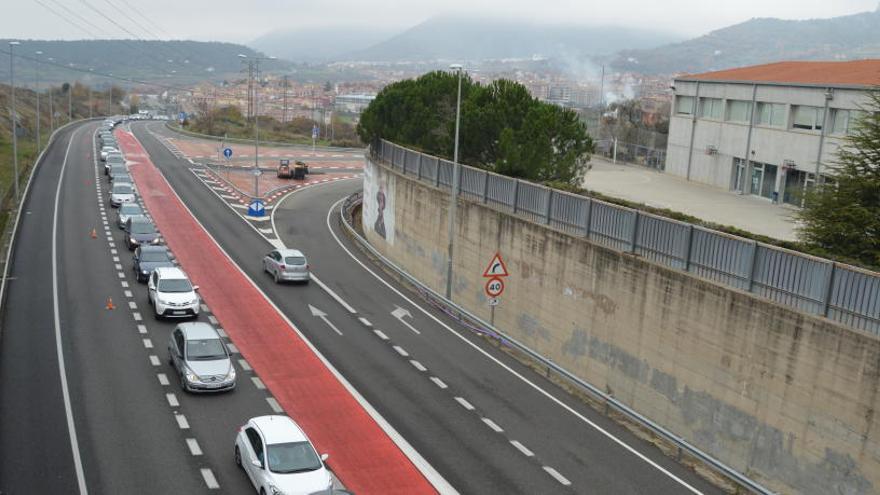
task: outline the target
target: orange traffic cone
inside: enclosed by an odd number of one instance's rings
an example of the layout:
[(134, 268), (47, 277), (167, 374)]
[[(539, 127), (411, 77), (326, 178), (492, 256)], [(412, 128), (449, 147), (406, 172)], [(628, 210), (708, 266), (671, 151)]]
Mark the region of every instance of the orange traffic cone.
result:
[(114, 304), (113, 303), (112, 298), (108, 297), (106, 307), (107, 310), (114, 310), (115, 308)]
[(96, 229), (93, 228), (90, 234), (91, 238), (93, 239), (97, 238), (97, 236)]

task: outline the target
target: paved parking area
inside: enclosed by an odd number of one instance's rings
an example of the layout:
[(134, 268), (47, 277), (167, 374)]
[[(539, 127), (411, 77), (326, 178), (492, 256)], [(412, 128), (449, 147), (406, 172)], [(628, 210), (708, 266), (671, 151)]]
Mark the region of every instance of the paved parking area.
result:
[(742, 195), (686, 180), (654, 170), (632, 165), (615, 164), (595, 156), (592, 161), (593, 167), (586, 175), (582, 187), (609, 196), (684, 213), (711, 222), (736, 227), (743, 230), (783, 240), (797, 241), (796, 228), (797, 224), (792, 215), (795, 209), (787, 205), (775, 205), (763, 198), (749, 195)]

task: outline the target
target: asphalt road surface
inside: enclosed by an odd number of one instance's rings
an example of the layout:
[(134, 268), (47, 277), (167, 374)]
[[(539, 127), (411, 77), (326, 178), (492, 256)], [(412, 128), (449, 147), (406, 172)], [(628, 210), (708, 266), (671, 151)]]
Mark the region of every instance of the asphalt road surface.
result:
[[(95, 123), (74, 126), (60, 133), (37, 172), (27, 198), (12, 261), (9, 284), (0, 327), (0, 494), (76, 493), (80, 485), (93, 494), (186, 493), (251, 493), (250, 483), (232, 462), (232, 441), (237, 427), (249, 417), (272, 412), (266, 399), (272, 392), (258, 387), (251, 371), (236, 363), (240, 383), (234, 393), (212, 396), (185, 395), (167, 361), (166, 340), (175, 323), (152, 318), (144, 287), (133, 279), (130, 257), (107, 201), (107, 182), (93, 157)], [(261, 269), (260, 259), (272, 246), (190, 171), (191, 164), (174, 156), (139, 123), (131, 127), (159, 169), (205, 227), (235, 261), (384, 418), (460, 493), (598, 493), (631, 494), (721, 493), (712, 486), (443, 315), (420, 302), (378, 273), (341, 234), (332, 206), (360, 186), (359, 181), (342, 181), (303, 189), (276, 206), (274, 223), (282, 243), (305, 250), (319, 285), (276, 285)], [(204, 308), (199, 320), (210, 321), (210, 308)], [(393, 314), (399, 307), (410, 313), (401, 319)], [(105, 309), (110, 297), (116, 309)], [(313, 307), (327, 316), (314, 316)]]

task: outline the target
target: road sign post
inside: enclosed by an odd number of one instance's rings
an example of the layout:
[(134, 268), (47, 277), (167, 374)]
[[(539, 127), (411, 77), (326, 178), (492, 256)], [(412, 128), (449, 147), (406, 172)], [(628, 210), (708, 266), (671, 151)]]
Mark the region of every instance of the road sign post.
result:
[(500, 302), (499, 297), (503, 294), (505, 287), (504, 278), (510, 275), (505, 263), (499, 252), (496, 252), (490, 261), (483, 273), (483, 277), (488, 279), (484, 287), (484, 291), (487, 297), (487, 302), (490, 307), (490, 324), (494, 327), (495, 311)]

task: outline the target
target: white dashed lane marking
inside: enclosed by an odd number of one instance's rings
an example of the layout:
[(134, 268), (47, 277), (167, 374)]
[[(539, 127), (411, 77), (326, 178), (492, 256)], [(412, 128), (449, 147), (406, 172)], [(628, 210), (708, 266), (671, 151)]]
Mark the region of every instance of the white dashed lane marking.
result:
[(124, 293), (127, 298), (132, 298), (133, 296), (133, 295), (132, 291), (128, 290), (125, 290)]
[(448, 387), (440, 378), (436, 377), (430, 377), (431, 381), (440, 388), (443, 389), (449, 388)]
[(158, 380), (162, 386), (168, 386), (170, 382), (169, 381), (167, 375), (163, 373), (158, 373), (157, 376)]
[(504, 430), (490, 419), (484, 417), (480, 419), (490, 428), (497, 433), (502, 433)]
[(530, 457), (534, 456), (534, 453), (527, 448), (517, 440), (511, 440), (510, 443), (525, 456)]
[(384, 334), (381, 330), (375, 329), (374, 332), (380, 339), (388, 341), (387, 340), (389, 339), (386, 334)]
[(267, 389), (265, 385), (259, 377), (253, 376), (255, 377), (251, 377), (251, 379), (254, 385), (257, 389), (263, 390)]
[(468, 401), (463, 398), (459, 397), (455, 397), (455, 400), (463, 407), (467, 410), (469, 411), (473, 411), (475, 409), (473, 405), (471, 405)]
[(216, 329), (218, 334), (221, 338), (227, 338), (227, 335), (224, 329), (219, 327)]
[(397, 353), (404, 357), (408, 357), (409, 355), (402, 347), (394, 345), (393, 348)]
[(150, 354), (149, 359), (152, 365), (157, 367), (161, 365), (160, 359), (155, 355), (151, 355)]
[(190, 427), (188, 422), (186, 418), (183, 414), (175, 414), (175, 419), (180, 429), (189, 429)]
[(363, 325), (369, 328), (370, 327), (372, 327), (372, 325), (370, 321), (363, 317), (360, 317), (359, 320)]
[(132, 309), (137, 309), (137, 304), (133, 301), (129, 301), (128, 304), (129, 308)]
[(218, 320), (212, 315), (208, 315), (208, 320), (209, 320), (211, 324), (216, 325), (218, 324)]
[(542, 468), (555, 479), (561, 484), (565, 486), (570, 486), (571, 482), (563, 476), (557, 471), (553, 468), (549, 466), (543, 466)]
[(197, 440), (194, 438), (186, 438), (186, 442), (189, 448), (191, 455), (196, 456), (201, 456), (203, 453), (199, 445)]
[(273, 411), (277, 414), (283, 413), (283, 409), (274, 397), (267, 397), (266, 400)]
[(144, 334), (148, 333), (147, 332), (147, 327), (144, 325), (137, 325), (137, 326), (139, 333)]
[(220, 488), (219, 484), (216, 479), (211, 469), (207, 468), (202, 468), (201, 473), (206, 484), (209, 489), (215, 490)]
[(145, 348), (149, 349), (153, 348), (153, 344), (151, 340), (152, 339), (146, 338), (144, 339), (143, 340), (143, 344)]
[(167, 393), (166, 395), (166, 399), (170, 407), (179, 407), (179, 402), (175, 394), (173, 393)]
[(415, 360), (410, 360), (410, 364), (414, 367), (419, 371), (422, 372), (426, 371), (426, 368), (419, 362)]
[(134, 320), (137, 321), (142, 321), (142, 315), (138, 312), (134, 312), (133, 315)]
[(237, 354), (240, 352), (239, 351), (235, 345), (236, 344), (231, 343), (227, 343), (227, 347), (230, 353), (233, 354)]
[(124, 288), (128, 288), (129, 286), (128, 282), (123, 280), (122, 282), (121, 280), (121, 286)]
[(238, 362), (243, 371), (252, 371), (252, 369), (248, 362), (244, 359), (239, 359)]

